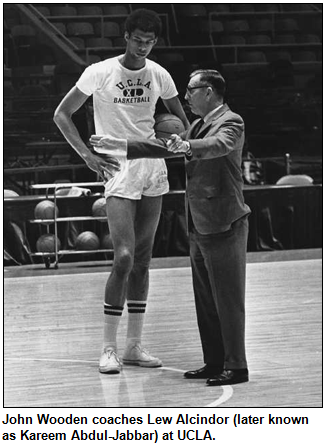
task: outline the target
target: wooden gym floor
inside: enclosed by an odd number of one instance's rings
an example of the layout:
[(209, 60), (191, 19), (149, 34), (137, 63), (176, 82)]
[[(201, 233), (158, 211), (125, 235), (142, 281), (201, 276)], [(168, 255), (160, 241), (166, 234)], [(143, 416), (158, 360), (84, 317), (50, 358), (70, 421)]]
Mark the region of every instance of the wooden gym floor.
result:
[[(106, 264), (59, 264), (59, 270), (46, 270), (43, 265), (4, 268), (4, 407), (318, 407), (322, 407), (322, 269), (321, 250), (282, 252), (248, 254), (247, 279), (247, 352), (251, 382), (233, 386), (207, 388), (203, 380), (185, 380), (182, 375), (184, 371), (202, 366), (202, 356), (195, 315), (189, 262), (188, 258), (153, 259), (150, 275), (149, 304), (144, 328), (143, 345), (163, 360), (164, 366), (155, 370), (125, 366), (121, 375), (101, 375), (98, 371), (98, 361), (102, 340), (102, 313), (103, 291), (110, 267)], [(123, 351), (127, 315), (125, 310), (119, 330), (119, 347)]]

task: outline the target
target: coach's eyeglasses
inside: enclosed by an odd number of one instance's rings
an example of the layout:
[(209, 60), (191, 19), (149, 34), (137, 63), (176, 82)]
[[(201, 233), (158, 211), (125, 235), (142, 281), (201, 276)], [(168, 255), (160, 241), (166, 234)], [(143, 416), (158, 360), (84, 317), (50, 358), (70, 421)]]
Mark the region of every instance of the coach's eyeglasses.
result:
[(187, 85), (186, 90), (186, 92), (191, 95), (193, 90), (203, 88), (211, 87), (211, 85), (199, 85), (201, 86), (188, 87)]

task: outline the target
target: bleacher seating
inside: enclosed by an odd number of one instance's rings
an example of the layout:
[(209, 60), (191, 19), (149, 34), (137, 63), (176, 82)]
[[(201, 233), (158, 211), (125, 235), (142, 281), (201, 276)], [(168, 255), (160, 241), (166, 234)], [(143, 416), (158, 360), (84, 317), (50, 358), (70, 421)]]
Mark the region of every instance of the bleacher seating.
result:
[(270, 51), (267, 56), (267, 60), (270, 62), (277, 61), (285, 60), (287, 61), (291, 61), (291, 53), (288, 51), (284, 50), (280, 50), (276, 49), (277, 50)]
[(107, 37), (90, 37), (92, 38), (88, 38), (86, 42), (86, 46), (90, 48), (94, 48), (98, 47), (107, 48), (114, 46), (113, 45), (112, 39), (111, 39)]
[(67, 35), (67, 27), (65, 23), (61, 22), (55, 22), (54, 25), (57, 29), (58, 31), (64, 35)]
[(21, 110), (28, 111), (38, 111), (47, 109), (49, 105), (48, 100), (49, 93), (45, 87), (41, 85), (25, 85), (20, 88), (18, 92), (20, 99), (19, 103), (20, 103)]
[(222, 22), (219, 20), (215, 20), (213, 19), (209, 21), (208, 32), (213, 35), (222, 33), (224, 31), (224, 27)]
[(271, 19), (267, 18), (256, 18), (258, 19), (253, 19), (251, 22), (251, 29), (256, 33), (267, 33), (272, 34), (273, 27), (273, 23)]
[(279, 6), (279, 4), (272, 4), (262, 3), (258, 4), (259, 3), (255, 4), (255, 11), (258, 12), (278, 12), (280, 11)]
[(113, 46), (116, 47), (124, 47), (126, 46), (126, 42), (124, 38), (125, 37), (115, 37), (111, 40), (113, 40)]
[(270, 45), (272, 42), (272, 40), (270, 36), (263, 34), (255, 34), (247, 37), (247, 44), (250, 45)]
[(71, 22), (73, 23), (68, 23), (67, 28), (67, 35), (70, 37), (74, 36), (76, 37), (80, 36), (87, 37), (92, 37), (94, 34), (94, 29), (92, 24), (88, 22)]
[(275, 27), (277, 32), (286, 33), (295, 33), (299, 31), (299, 26), (296, 19), (294, 18), (283, 18), (281, 19), (276, 21)]
[(316, 9), (315, 8), (314, 4), (309, 4), (303, 3), (297, 4), (299, 3), (284, 3), (286, 4), (282, 4), (282, 10), (286, 12), (300, 12), (313, 11)]
[[(78, 49), (84, 49), (86, 45), (84, 39), (82, 37), (78, 37), (70, 36), (69, 39)], [(89, 46), (91, 46), (90, 44)]]
[(249, 50), (242, 52), (239, 57), (239, 62), (246, 63), (253, 63), (257, 64), (262, 63), (266, 63), (266, 56), (264, 52), (262, 51), (247, 51)]
[(103, 4), (102, 8), (105, 15), (125, 15), (129, 14), (130, 10), (128, 6), (123, 5), (119, 5)]
[(292, 60), (294, 61), (301, 62), (314, 62), (317, 60), (317, 56), (315, 52), (306, 50), (299, 50), (301, 51), (297, 51), (293, 52), (292, 56)]
[(208, 13), (210, 12), (214, 12), (219, 13), (217, 12), (223, 13), (227, 12), (226, 13), (230, 12), (230, 4), (211, 3), (206, 5), (206, 9)]
[(24, 24), (16, 24), (18, 25), (14, 25), (11, 29), (11, 34), (17, 46), (21, 46), (23, 45), (25, 46), (36, 43), (36, 32), (34, 28), (32, 26)]
[(103, 10), (101, 6), (97, 5), (82, 5), (84, 4), (77, 6), (77, 14), (80, 15), (85, 16), (90, 15), (88, 16), (97, 15), (103, 15)]
[(246, 35), (246, 34), (250, 29), (249, 24), (247, 20), (226, 20), (224, 24), (224, 29), (226, 33), (241, 33), (242, 35)]
[(182, 5), (178, 5), (177, 10), (181, 17), (192, 18), (201, 17), (205, 17), (207, 16), (207, 12), (206, 7), (202, 4), (195, 4), (189, 3), (191, 4)]
[(294, 34), (290, 33), (286, 34), (279, 34), (275, 36), (274, 42), (280, 44), (292, 44), (296, 43), (296, 37)]
[(255, 12), (255, 6), (254, 4), (238, 3), (233, 3), (235, 4), (231, 4), (231, 11), (234, 12)]
[(105, 22), (97, 22), (95, 25), (95, 34), (96, 36), (109, 37), (117, 37), (121, 36), (120, 28), (119, 24), (113, 21), (107, 21)]
[(246, 39), (243, 35), (237, 34), (225, 34), (227, 35), (222, 35), (220, 40), (220, 44), (225, 45), (245, 45), (246, 43)]
[(54, 16), (76, 16), (77, 14), (77, 10), (74, 6), (70, 6), (66, 5), (67, 6), (52, 6), (51, 9), (51, 15)]

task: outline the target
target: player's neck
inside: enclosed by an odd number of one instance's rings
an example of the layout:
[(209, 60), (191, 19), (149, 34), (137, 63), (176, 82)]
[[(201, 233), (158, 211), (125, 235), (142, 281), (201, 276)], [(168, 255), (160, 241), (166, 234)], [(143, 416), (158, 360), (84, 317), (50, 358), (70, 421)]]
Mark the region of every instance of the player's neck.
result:
[(146, 59), (137, 60), (130, 55), (128, 54), (124, 54), (119, 60), (122, 66), (130, 70), (138, 70), (144, 68), (146, 64)]

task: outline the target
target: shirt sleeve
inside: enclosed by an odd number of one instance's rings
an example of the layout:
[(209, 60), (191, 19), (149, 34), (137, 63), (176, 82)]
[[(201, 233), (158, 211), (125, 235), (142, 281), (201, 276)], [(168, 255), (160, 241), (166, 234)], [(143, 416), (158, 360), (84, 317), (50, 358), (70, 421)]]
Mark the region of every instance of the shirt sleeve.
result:
[(94, 65), (90, 65), (92, 66), (87, 67), (82, 74), (76, 83), (77, 88), (83, 93), (89, 96), (91, 95), (98, 89), (99, 77), (94, 68)]
[(162, 69), (161, 80), (161, 86), (162, 90), (161, 97), (162, 99), (167, 100), (177, 96), (178, 92), (172, 77), (168, 71), (164, 69)]

